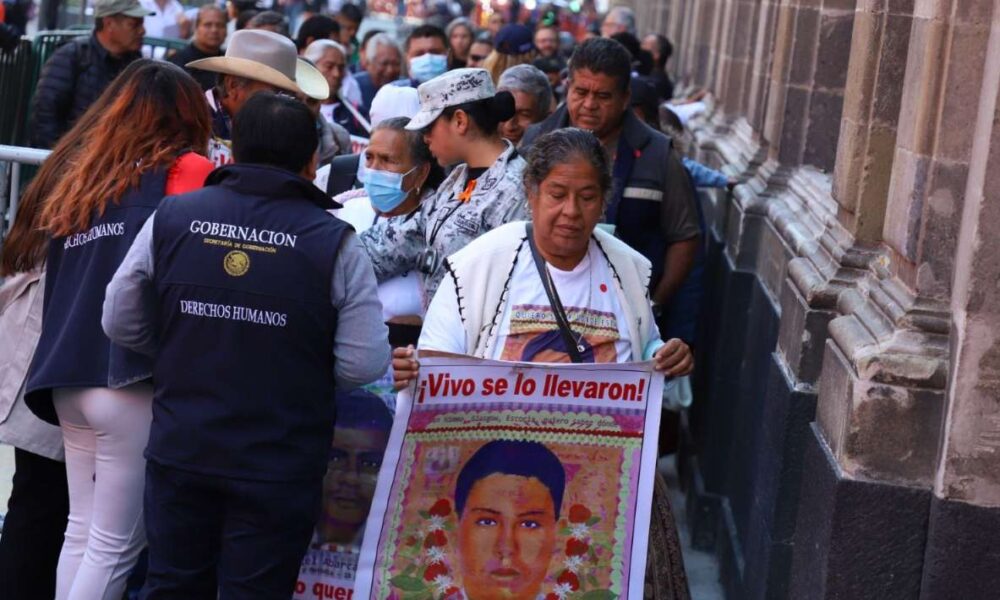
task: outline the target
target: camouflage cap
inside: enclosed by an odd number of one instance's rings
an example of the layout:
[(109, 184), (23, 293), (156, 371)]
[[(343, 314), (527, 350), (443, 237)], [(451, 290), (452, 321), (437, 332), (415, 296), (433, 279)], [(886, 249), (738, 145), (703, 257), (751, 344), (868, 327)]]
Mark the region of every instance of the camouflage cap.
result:
[(463, 68), (450, 71), (420, 85), (418, 89), (420, 100), (420, 110), (405, 128), (412, 130), (420, 130), (432, 124), (441, 114), (445, 108), (483, 99), (492, 98), (496, 93), (491, 77), (486, 70), (475, 68)]
[(141, 6), (138, 0), (94, 0), (93, 16), (96, 18), (106, 17), (116, 15), (123, 15), (131, 17), (140, 18), (156, 14), (149, 11)]

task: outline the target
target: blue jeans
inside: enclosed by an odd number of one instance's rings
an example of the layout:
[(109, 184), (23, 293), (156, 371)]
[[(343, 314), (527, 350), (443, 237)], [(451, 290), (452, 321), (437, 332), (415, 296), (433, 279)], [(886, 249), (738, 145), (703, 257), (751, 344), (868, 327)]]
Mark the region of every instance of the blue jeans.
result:
[(281, 482), (241, 480), (193, 473), (149, 462), (147, 466), (144, 507), (149, 548), (149, 568), (142, 598), (146, 600), (242, 600), (287, 600), (293, 593), (302, 560), (321, 510), (322, 479)]

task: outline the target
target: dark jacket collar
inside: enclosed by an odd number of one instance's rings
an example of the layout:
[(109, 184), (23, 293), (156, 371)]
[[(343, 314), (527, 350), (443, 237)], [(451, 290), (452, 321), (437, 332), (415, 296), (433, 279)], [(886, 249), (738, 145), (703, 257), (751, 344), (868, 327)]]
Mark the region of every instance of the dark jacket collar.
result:
[[(649, 144), (655, 131), (636, 117), (631, 109), (627, 109), (624, 116), (621, 134), (631, 149), (642, 150)], [(568, 107), (564, 102), (556, 111), (540, 124), (540, 133), (571, 126), (569, 120)]]
[(279, 168), (266, 165), (250, 164), (243, 163), (226, 165), (216, 169), (206, 178), (205, 187), (215, 185), (227, 188), (241, 194), (264, 197), (277, 200), (306, 200), (324, 209), (340, 208), (339, 204), (333, 201), (330, 197), (311, 182), (292, 172)]
[(99, 41), (95, 33), (91, 33), (89, 40), (94, 52), (101, 61), (124, 62), (128, 63), (138, 58), (141, 58), (141, 52), (133, 52), (117, 57), (113, 56)]

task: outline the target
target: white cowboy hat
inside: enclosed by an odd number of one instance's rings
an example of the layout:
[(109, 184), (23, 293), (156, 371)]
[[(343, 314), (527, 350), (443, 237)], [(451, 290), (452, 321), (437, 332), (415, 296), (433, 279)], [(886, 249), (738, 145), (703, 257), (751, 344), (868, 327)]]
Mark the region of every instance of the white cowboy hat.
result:
[(307, 61), (298, 60), (295, 44), (286, 36), (263, 30), (239, 30), (232, 35), (224, 56), (200, 59), (187, 63), (187, 67), (242, 77), (265, 83), (296, 93), (302, 93), (316, 100), (326, 100), (330, 94), (329, 86), (320, 72)]

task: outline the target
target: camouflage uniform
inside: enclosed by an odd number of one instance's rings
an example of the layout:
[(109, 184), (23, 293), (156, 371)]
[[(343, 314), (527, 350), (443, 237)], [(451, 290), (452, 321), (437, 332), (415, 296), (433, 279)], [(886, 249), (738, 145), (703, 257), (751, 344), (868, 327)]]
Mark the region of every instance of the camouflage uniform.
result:
[(379, 283), (402, 273), (419, 268), (422, 253), (429, 247), (437, 251), (437, 259), (430, 274), (424, 273), (425, 307), (433, 296), (444, 274), (442, 267), (443, 259), (457, 251), (482, 234), (510, 221), (528, 219), (527, 205), (522, 176), (526, 164), (510, 143), (505, 141), (507, 147), (490, 168), (478, 178), (475, 189), (467, 203), (457, 199), (466, 187), (467, 165), (462, 164), (455, 168), (439, 188), (435, 196), (422, 203), (419, 216), (400, 222), (380, 219), (374, 226), (361, 234), (360, 239), (373, 263)]

